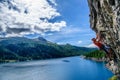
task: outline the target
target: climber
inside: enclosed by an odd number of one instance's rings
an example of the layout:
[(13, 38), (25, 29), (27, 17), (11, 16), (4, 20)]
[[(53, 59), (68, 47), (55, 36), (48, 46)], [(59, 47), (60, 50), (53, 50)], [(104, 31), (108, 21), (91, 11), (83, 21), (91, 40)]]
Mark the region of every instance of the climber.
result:
[(103, 37), (100, 33), (99, 31), (96, 35), (96, 38), (93, 38), (92, 40), (95, 45), (98, 46), (99, 49), (105, 51), (107, 56), (111, 59), (112, 58), (111, 53), (112, 55), (111, 48), (104, 43), (103, 38)]
[(99, 41), (96, 40), (96, 38), (93, 38), (92, 40), (95, 45), (99, 47), (98, 48), (101, 50), (104, 50), (108, 55), (109, 53), (106, 49), (104, 45), (105, 44), (103, 44)]
[(104, 50), (107, 54), (108, 52), (103, 42), (104, 42), (101, 34), (100, 35), (100, 31), (98, 31), (97, 35), (96, 33), (96, 38), (93, 38), (92, 40), (95, 45), (99, 47), (100, 50)]

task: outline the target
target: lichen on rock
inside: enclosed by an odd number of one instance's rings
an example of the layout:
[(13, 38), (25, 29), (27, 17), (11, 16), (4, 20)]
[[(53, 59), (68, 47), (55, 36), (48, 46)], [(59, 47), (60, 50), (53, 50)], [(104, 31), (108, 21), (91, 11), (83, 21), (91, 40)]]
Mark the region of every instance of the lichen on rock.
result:
[(103, 34), (103, 39), (104, 43), (105, 43), (111, 47), (113, 51), (113, 53), (117, 58), (117, 62), (118, 60), (117, 64), (120, 69), (120, 0), (88, 0), (88, 4), (90, 9), (90, 25), (93, 30), (97, 33), (97, 32), (101, 32), (102, 36)]

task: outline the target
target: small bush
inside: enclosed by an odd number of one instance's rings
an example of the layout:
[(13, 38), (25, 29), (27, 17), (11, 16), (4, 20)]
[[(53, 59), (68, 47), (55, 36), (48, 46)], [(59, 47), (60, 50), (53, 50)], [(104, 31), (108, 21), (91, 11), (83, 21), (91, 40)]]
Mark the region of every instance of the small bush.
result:
[(117, 76), (114, 75), (113, 77), (108, 80), (117, 80)]

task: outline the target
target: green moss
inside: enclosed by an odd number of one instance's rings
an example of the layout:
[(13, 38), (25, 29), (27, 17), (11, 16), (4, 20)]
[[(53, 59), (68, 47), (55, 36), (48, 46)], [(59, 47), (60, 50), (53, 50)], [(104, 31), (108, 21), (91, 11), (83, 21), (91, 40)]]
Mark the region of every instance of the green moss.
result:
[(115, 74), (113, 77), (108, 80), (117, 80), (117, 76)]

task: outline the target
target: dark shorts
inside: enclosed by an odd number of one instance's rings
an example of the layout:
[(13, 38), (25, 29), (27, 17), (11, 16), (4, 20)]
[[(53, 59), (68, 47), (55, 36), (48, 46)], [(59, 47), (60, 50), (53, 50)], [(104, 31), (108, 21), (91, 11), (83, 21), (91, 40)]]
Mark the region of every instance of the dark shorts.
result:
[(108, 54), (109, 53), (105, 46), (103, 45), (99, 48), (104, 51)]

